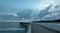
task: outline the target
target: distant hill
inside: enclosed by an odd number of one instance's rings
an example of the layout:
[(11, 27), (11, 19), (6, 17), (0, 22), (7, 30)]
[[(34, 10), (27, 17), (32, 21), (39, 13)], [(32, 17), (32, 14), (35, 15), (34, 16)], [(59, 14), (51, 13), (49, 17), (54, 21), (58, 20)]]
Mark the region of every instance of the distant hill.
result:
[(43, 22), (46, 23), (46, 22), (49, 23), (50, 22), (51, 23), (56, 22), (60, 22), (60, 19), (56, 19), (58, 20), (47, 20), (35, 21), (31, 21), (34, 23), (42, 22), (43, 24)]

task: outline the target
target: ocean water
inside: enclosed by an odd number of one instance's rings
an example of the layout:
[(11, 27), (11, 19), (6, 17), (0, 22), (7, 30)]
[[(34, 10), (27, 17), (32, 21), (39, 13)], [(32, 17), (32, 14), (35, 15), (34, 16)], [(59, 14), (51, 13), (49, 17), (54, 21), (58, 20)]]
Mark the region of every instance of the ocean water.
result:
[(18, 23), (20, 22), (0, 22), (0, 33), (26, 33), (25, 27), (24, 29), (22, 26)]
[(36, 24), (49, 28), (53, 30), (60, 31), (60, 23), (36, 23)]

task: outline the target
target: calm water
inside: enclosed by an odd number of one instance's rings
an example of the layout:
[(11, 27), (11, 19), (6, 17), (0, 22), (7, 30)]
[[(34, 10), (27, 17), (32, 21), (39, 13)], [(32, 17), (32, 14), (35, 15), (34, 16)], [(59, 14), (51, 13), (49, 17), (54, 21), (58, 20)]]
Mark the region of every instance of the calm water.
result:
[(54, 30), (60, 31), (60, 23), (35, 23), (46, 27), (47, 27)]
[(22, 26), (18, 23), (20, 22), (0, 22), (0, 33), (26, 33), (25, 27), (24, 29)]

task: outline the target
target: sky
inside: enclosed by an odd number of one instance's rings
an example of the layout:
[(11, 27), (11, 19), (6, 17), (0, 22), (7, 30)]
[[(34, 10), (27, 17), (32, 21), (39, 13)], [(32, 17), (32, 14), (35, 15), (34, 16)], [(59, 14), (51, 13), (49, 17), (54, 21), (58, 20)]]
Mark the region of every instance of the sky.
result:
[(20, 11), (20, 9), (42, 9), (48, 6), (48, 5), (56, 3), (57, 2), (58, 4), (60, 0), (56, 1), (58, 0), (0, 0), (0, 14), (10, 14), (8, 13), (13, 14), (14, 14), (18, 11)]
[(38, 6), (41, 2), (43, 0), (0, 0), (0, 5), (3, 6), (1, 5), (5, 6), (17, 9), (18, 7), (18, 9), (25, 8), (38, 8), (35, 6)]
[[(0, 15), (2, 13), (3, 14), (7, 14), (8, 13), (13, 14), (17, 12), (18, 11), (20, 11), (20, 9), (34, 9), (38, 8), (39, 4), (40, 4), (41, 0), (0, 0)], [(37, 7), (36, 8), (36, 6), (37, 6)]]

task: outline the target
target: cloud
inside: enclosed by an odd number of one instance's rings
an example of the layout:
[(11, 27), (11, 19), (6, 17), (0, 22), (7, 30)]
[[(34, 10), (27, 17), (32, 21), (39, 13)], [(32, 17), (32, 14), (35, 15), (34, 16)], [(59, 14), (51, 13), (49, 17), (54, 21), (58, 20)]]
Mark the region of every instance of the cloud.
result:
[(48, 20), (55, 19), (60, 19), (60, 5), (54, 5), (56, 6), (52, 6), (50, 10), (48, 11), (52, 13), (50, 14), (45, 16), (41, 19), (48, 19), (46, 20), (50, 19)]

